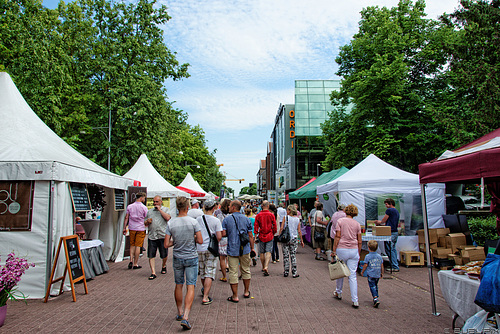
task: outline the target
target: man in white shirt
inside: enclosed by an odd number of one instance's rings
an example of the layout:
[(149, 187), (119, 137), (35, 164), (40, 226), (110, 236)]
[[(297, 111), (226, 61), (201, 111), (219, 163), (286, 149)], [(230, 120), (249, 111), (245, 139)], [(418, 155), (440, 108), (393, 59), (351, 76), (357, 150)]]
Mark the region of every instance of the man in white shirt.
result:
[(193, 218), (196, 219), (199, 217), (201, 217), (203, 214), (203, 210), (200, 209), (200, 202), (196, 199), (192, 199), (191, 202), (191, 210), (190, 208), (187, 214), (188, 216)]

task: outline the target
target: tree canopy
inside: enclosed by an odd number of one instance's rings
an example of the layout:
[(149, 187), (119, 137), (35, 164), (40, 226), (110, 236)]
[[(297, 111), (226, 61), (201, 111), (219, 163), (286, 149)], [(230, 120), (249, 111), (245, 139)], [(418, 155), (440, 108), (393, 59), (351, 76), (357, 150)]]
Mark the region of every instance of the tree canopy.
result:
[[(362, 10), (358, 33), (354, 35), (350, 43), (342, 47), (336, 60), (339, 66), (338, 75), (342, 77), (340, 91), (331, 93), (331, 99), (334, 109), (322, 127), (328, 151), (323, 166), (331, 169), (343, 166), (351, 167), (371, 153), (398, 167), (414, 172), (418, 172), (418, 164), (431, 160), (447, 149), (463, 144), (499, 126), (498, 107), (498, 94), (494, 94), (498, 87), (497, 61), (498, 43), (488, 43), (498, 40), (498, 0), (489, 5), (483, 1), (461, 1), (463, 7), (450, 16), (445, 16), (439, 21), (425, 18), (425, 1), (401, 0), (397, 6), (392, 8), (369, 7)], [(489, 13), (486, 18), (478, 13)], [(483, 59), (474, 66), (474, 60)], [(484, 84), (487, 77), (490, 85)], [(471, 12), (470, 8), (474, 8), (477, 13)], [(494, 99), (485, 98), (494, 95)]]
[[(179, 80), (189, 77), (187, 64), (181, 64), (176, 58), (176, 54), (167, 47), (162, 28), (170, 18), (164, 5), (158, 5), (155, 0), (142, 0), (132, 3), (103, 0), (81, 0), (66, 4), (61, 1), (57, 9), (53, 10), (43, 7), (40, 0), (0, 0), (0, 69), (9, 73), (30, 106), (46, 124), (67, 142), (83, 154), (103, 167), (107, 166), (108, 149), (111, 144), (111, 171), (122, 174), (130, 168), (142, 153), (146, 153), (154, 166), (166, 179), (175, 184), (180, 183), (186, 174), (185, 161), (196, 161), (202, 168), (194, 173), (202, 187), (208, 191), (218, 191), (224, 177), (218, 170), (213, 152), (208, 151), (201, 128), (188, 126), (187, 115), (170, 104), (164, 84), (168, 80)], [(182, 149), (180, 143), (193, 143), (198, 150)], [(107, 138), (110, 124), (112, 138)], [(178, 152), (182, 150), (186, 153), (181, 158)]]

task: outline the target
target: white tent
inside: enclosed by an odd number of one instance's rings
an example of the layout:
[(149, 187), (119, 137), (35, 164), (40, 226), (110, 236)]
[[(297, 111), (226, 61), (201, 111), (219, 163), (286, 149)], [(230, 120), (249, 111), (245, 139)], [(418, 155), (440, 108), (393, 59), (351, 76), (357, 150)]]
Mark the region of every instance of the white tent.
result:
[[(354, 218), (364, 226), (366, 219), (366, 209), (377, 212), (377, 201), (386, 196), (394, 196), (400, 199), (400, 209), (401, 219), (405, 221), (405, 228), (407, 232), (419, 228), (421, 224), (412, 225), (413, 214), (421, 215), (420, 188), (418, 175), (403, 171), (383, 161), (371, 153), (370, 155), (346, 173), (331, 182), (317, 187), (317, 193), (321, 201), (325, 201), (338, 194), (340, 203), (347, 204), (354, 204), (358, 207), (359, 215)], [(444, 227), (442, 216), (445, 212), (445, 184), (430, 184), (426, 192), (429, 223), (430, 228)], [(375, 218), (380, 220), (383, 216)]]
[(123, 176), (127, 178), (140, 181), (142, 186), (147, 188), (147, 197), (151, 198), (155, 196), (160, 196), (170, 198), (181, 196), (190, 197), (189, 194), (176, 188), (163, 178), (153, 166), (145, 154), (142, 154), (132, 168), (126, 173)]
[(199, 193), (203, 193), (206, 195), (202, 197), (193, 197), (195, 198), (202, 199), (206, 199), (207, 197), (207, 192), (203, 190), (197, 181), (192, 177), (191, 173), (188, 172), (184, 180), (179, 185), (179, 187), (181, 187), (192, 190)]
[[(5, 261), (8, 253), (14, 251), (17, 256), (22, 256), (35, 263), (35, 267), (27, 270), (19, 285), (20, 290), (32, 298), (40, 298), (44, 296), (50, 273), (53, 258), (60, 237), (73, 234), (73, 208), (68, 182), (83, 183), (92, 183), (104, 187), (107, 205), (102, 213), (99, 238), (104, 242), (104, 254), (108, 260), (116, 257), (121, 245), (124, 211), (113, 211), (114, 203), (113, 188), (125, 190), (133, 181), (109, 172), (91, 161), (79, 153), (60, 138), (34, 113), (24, 99), (7, 73), (0, 73), (0, 118), (2, 126), (2, 134), (0, 138), (0, 185), (12, 188), (23, 181), (32, 181), (34, 186), (32, 195), (31, 226), (30, 231), (4, 231), (0, 233), (0, 249), (1, 261)], [(2, 197), (1, 202), (6, 206), (14, 195), (6, 190), (7, 198)], [(58, 272), (62, 275), (62, 265), (58, 265)], [(9, 212), (13, 218), (17, 210)], [(29, 203), (18, 203), (21, 208)]]

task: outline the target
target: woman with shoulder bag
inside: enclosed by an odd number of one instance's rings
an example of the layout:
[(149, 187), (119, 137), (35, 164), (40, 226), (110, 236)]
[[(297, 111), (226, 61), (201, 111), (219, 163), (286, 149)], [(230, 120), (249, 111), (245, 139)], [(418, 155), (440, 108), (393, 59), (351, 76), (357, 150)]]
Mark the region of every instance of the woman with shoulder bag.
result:
[(304, 244), (302, 237), (300, 226), (300, 218), (297, 217), (297, 211), (294, 205), (289, 205), (287, 209), (287, 215), (283, 219), (280, 230), (280, 235), (284, 228), (288, 228), (290, 233), (290, 240), (286, 243), (282, 243), (283, 258), (284, 272), (284, 277), (288, 277), (290, 268), (290, 261), (292, 268), (292, 277), (296, 278), (300, 276), (297, 272), (296, 255), (299, 239), (303, 248)]
[(321, 257), (321, 249), (325, 250), (326, 240), (326, 226), (328, 223), (328, 221), (324, 219), (323, 212), (322, 213), (323, 208), (323, 204), (320, 202), (316, 202), (316, 211), (314, 214), (312, 222), (312, 228), (311, 232), (313, 247), (315, 250), (315, 260), (325, 261), (325, 258)]
[[(346, 264), (350, 271), (349, 280), (349, 285), (353, 304), (351, 305), (355, 308), (359, 307), (357, 291), (357, 274), (356, 270), (359, 262), (362, 242), (361, 231), (361, 225), (352, 218), (358, 215), (358, 209), (355, 205), (351, 204), (344, 209), (346, 217), (338, 219), (337, 223), (332, 255), (332, 259), (336, 256)], [(341, 300), (342, 298), (343, 278), (341, 278), (336, 280), (336, 290), (334, 293), (334, 298)]]

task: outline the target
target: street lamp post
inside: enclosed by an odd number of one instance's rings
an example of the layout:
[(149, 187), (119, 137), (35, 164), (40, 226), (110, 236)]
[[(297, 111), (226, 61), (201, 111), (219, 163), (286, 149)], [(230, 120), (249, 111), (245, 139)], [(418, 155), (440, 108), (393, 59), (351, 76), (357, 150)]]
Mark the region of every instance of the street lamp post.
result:
[(317, 165), (317, 178), (319, 175), (319, 168), (321, 165), (319, 162)]
[[(111, 148), (111, 119), (110, 117), (109, 126), (110, 127), (93, 127), (90, 129), (94, 130), (98, 130), (104, 135), (108, 142), (108, 153), (107, 166), (107, 170), (110, 171), (110, 166), (111, 154), (110, 156)], [(105, 132), (101, 129), (108, 129), (108, 133)], [(86, 131), (80, 131), (81, 134), (86, 134)]]

